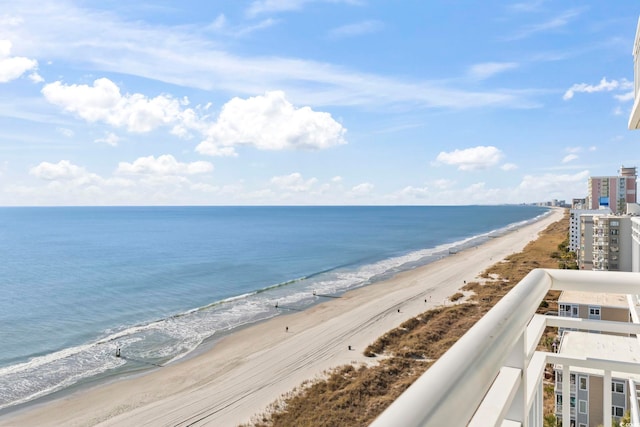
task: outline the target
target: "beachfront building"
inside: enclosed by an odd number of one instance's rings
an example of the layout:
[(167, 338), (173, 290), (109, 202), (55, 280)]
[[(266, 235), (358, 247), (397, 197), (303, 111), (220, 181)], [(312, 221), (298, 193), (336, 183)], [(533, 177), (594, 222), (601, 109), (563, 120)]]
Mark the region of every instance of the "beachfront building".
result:
[(584, 214), (580, 216), (580, 237), (579, 250), (577, 253), (578, 268), (582, 270), (593, 270), (593, 234), (594, 214)]
[(640, 272), (640, 217), (631, 217), (631, 224), (632, 232), (631, 239), (632, 243), (631, 244), (632, 267), (631, 271), (636, 272)]
[[(611, 213), (609, 209), (594, 209), (596, 210), (573, 208), (575, 209), (570, 209), (569, 241), (569, 250), (577, 253), (580, 247), (581, 234), (580, 225), (580, 219), (582, 215), (591, 215)], [(586, 199), (582, 199), (583, 201)]]
[(640, 129), (640, 98), (639, 94), (640, 86), (640, 19), (639, 19), (633, 48), (634, 80), (634, 104), (629, 119), (628, 128), (632, 130), (636, 129)]
[[(562, 393), (563, 381), (563, 370), (562, 365), (556, 365), (554, 370), (555, 378), (555, 405), (557, 417), (562, 417), (563, 405), (570, 404), (570, 425), (577, 427), (595, 427), (603, 425), (605, 412), (603, 407), (604, 377), (600, 370), (587, 367), (576, 367), (570, 371), (570, 397), (566, 398)], [(636, 337), (620, 336), (572, 331), (565, 331), (558, 353), (562, 356), (579, 358), (614, 359), (628, 363), (635, 364), (640, 363), (640, 344)], [(611, 372), (610, 385), (610, 417), (617, 422), (630, 410), (632, 397), (637, 401), (637, 396), (630, 395), (630, 390), (635, 390), (635, 384), (640, 384), (640, 376), (621, 372)]]
[[(543, 427), (543, 383), (547, 367), (551, 366), (556, 373), (556, 399), (558, 420), (564, 426), (583, 427), (601, 425), (609, 427), (625, 413), (630, 412), (632, 426), (640, 426), (640, 413), (637, 395), (637, 381), (640, 377), (640, 317), (637, 312), (640, 305), (636, 297), (628, 297), (631, 321), (611, 321), (536, 314), (538, 307), (550, 290), (634, 295), (640, 293), (640, 273), (624, 272), (536, 269), (531, 272), (510, 291), (373, 422), (372, 427), (466, 425), (470, 426)], [(540, 349), (539, 343), (547, 326), (577, 331), (565, 332), (558, 353)]]
[(593, 260), (593, 270), (610, 271), (632, 271), (632, 244), (631, 217), (627, 216), (609, 215), (595, 215), (593, 218), (593, 252), (592, 256)]
[(593, 214), (582, 214), (580, 218), (580, 235), (578, 257), (578, 265), (580, 269), (589, 270), (614, 271), (633, 271), (633, 262), (632, 216)]
[[(602, 401), (603, 377), (598, 371), (587, 368), (570, 371), (570, 395), (568, 399), (564, 397), (562, 387), (563, 373), (561, 368), (554, 366), (555, 385), (554, 390), (556, 417), (562, 416), (563, 404), (570, 403), (571, 424), (579, 427), (596, 426), (603, 424), (603, 412)], [(634, 304), (637, 299), (623, 294), (605, 293), (595, 293), (580, 291), (563, 291), (558, 299), (559, 317), (569, 317), (577, 319), (623, 322), (632, 322), (631, 310), (635, 310)], [(620, 333), (586, 333), (587, 331), (576, 328), (559, 328), (560, 343), (556, 351), (560, 354), (603, 358), (612, 357), (611, 353), (616, 353), (615, 358), (619, 356), (618, 352), (623, 350), (626, 360), (633, 360), (640, 355), (632, 352), (640, 345), (636, 337), (628, 338), (630, 334)], [(617, 420), (629, 410), (630, 402), (628, 376), (622, 375), (612, 377), (612, 417)], [(619, 335), (614, 338), (609, 335)]]
[(636, 183), (637, 177), (637, 167), (627, 167), (621, 166), (618, 176), (611, 176), (589, 177), (588, 184), (587, 207), (591, 209), (609, 208), (614, 213), (618, 214), (626, 212), (626, 203), (637, 203), (636, 197), (637, 187)]
[(570, 209), (585, 209), (586, 207), (586, 202), (587, 204), (586, 198), (573, 198), (572, 201)]
[[(597, 293), (577, 291), (563, 291), (558, 299), (558, 315), (561, 317), (567, 317), (583, 319), (600, 320), (623, 322), (627, 322), (631, 320), (630, 313), (630, 304), (627, 295), (611, 293)], [(565, 328), (560, 328), (558, 332), (561, 338)]]

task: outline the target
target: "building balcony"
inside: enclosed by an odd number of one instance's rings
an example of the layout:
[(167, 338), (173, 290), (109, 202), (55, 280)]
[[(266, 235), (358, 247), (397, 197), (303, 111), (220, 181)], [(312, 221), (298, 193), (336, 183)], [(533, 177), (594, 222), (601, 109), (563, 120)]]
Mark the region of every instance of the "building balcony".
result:
[(635, 95), (633, 107), (629, 118), (628, 127), (629, 130), (633, 130), (640, 129), (640, 97), (638, 97), (636, 91), (636, 97)]
[[(583, 355), (573, 356), (537, 350), (538, 343), (546, 327), (552, 327), (640, 336), (640, 326), (635, 296), (628, 298), (633, 322), (620, 322), (540, 315), (535, 312), (549, 290), (616, 293), (634, 295), (640, 294), (640, 273), (567, 270), (535, 269), (531, 272), (508, 293), (385, 411), (370, 425), (374, 427), (407, 426), (462, 426), (543, 427), (543, 380), (545, 369), (549, 364), (562, 371), (563, 380), (560, 392), (565, 396), (571, 396), (570, 376), (572, 371), (586, 368), (598, 371), (603, 376), (603, 390), (611, 390), (612, 374), (640, 375), (640, 364), (611, 358), (592, 358)], [(607, 392), (602, 397), (604, 427), (611, 427), (612, 394)], [(572, 414), (569, 405), (564, 405), (559, 412), (561, 424), (569, 427)], [(632, 425), (640, 425), (637, 400), (631, 399)]]
[[(560, 417), (561, 417), (563, 410), (563, 405), (556, 405), (556, 414)], [(576, 413), (576, 409), (575, 407), (571, 407), (570, 410), (570, 414), (572, 418), (575, 418)]]

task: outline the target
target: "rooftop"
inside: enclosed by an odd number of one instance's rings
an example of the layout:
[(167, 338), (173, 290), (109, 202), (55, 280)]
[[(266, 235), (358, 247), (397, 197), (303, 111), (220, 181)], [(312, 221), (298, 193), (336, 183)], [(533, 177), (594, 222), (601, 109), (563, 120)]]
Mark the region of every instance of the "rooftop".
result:
[[(595, 359), (605, 359), (614, 361), (625, 362), (640, 364), (640, 344), (636, 337), (632, 337), (616, 335), (583, 332), (579, 331), (565, 331), (558, 353), (563, 356), (574, 357), (579, 357)], [(592, 375), (602, 375), (602, 370), (586, 367), (572, 368), (572, 372), (586, 373)], [(612, 377), (619, 378), (631, 378), (640, 382), (640, 376), (621, 372), (612, 371)]]
[(629, 307), (627, 296), (623, 294), (605, 293), (597, 293), (585, 291), (563, 291), (558, 300), (559, 303), (569, 303), (587, 305), (592, 305), (604, 307), (611, 307), (628, 309)]

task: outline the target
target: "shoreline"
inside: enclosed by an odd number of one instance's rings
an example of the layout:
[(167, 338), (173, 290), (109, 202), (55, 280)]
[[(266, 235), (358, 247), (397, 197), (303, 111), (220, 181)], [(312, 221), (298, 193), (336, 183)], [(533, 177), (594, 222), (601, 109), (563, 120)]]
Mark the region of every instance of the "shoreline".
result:
[(388, 279), (359, 288), (315, 305), (302, 312), (281, 315), (266, 321), (244, 327), (175, 363), (130, 377), (110, 379), (98, 385), (84, 385), (79, 389), (49, 401), (37, 402), (0, 416), (0, 425), (94, 425), (102, 422), (106, 425), (179, 425), (195, 423), (199, 425), (237, 425), (264, 411), (277, 398), (331, 368), (350, 363), (370, 363), (376, 361), (361, 355), (366, 346), (399, 324), (430, 309), (447, 303), (447, 298), (463, 286), (463, 281), (473, 280), (485, 269), (511, 253), (518, 252), (550, 224), (562, 218), (564, 209), (552, 209), (550, 214), (535, 222), (490, 239), (482, 245), (465, 249), (422, 266), (399, 273)]

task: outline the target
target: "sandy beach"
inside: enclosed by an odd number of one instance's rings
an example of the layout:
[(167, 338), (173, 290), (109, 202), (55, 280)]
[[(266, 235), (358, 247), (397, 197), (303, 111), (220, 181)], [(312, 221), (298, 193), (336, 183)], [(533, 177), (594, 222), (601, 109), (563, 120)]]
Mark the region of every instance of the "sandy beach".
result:
[(510, 254), (520, 251), (550, 224), (563, 218), (563, 209), (556, 209), (540, 221), (491, 240), (479, 247), (465, 250), (432, 263), (397, 275), (391, 279), (350, 292), (339, 298), (332, 298), (303, 312), (286, 315), (241, 330), (219, 341), (213, 348), (194, 357), (136, 376), (82, 390), (50, 402), (32, 405), (23, 410), (5, 415), (0, 420), (2, 426), (201, 426), (234, 426), (246, 422), (263, 411), (279, 396), (320, 375), (327, 369), (353, 362), (371, 363), (375, 361), (362, 355), (364, 348), (386, 332), (408, 319), (439, 305), (452, 304), (446, 299), (464, 285), (464, 281), (474, 281), (483, 270)]

